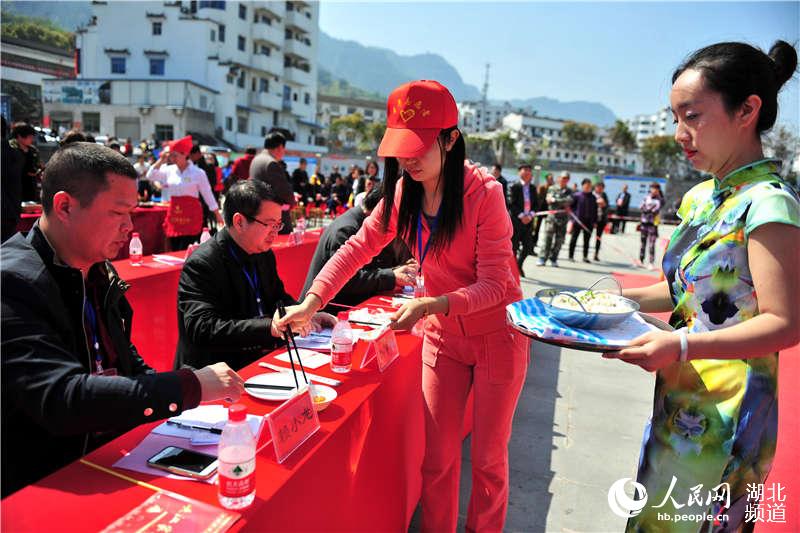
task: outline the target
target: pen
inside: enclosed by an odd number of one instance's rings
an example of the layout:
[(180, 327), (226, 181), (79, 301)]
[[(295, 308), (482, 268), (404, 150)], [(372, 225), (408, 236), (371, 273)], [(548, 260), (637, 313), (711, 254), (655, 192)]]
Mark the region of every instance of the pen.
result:
[(167, 420), (167, 424), (175, 426), (183, 429), (198, 430), (210, 432), (216, 434), (221, 434), (223, 429), (212, 427), (199, 426), (187, 423), (171, 420)]

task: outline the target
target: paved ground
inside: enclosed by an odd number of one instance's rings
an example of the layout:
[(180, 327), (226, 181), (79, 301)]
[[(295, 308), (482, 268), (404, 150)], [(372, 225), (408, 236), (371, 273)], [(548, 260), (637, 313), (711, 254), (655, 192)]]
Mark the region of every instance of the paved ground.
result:
[[(635, 477), (643, 427), (650, 414), (654, 380), (653, 376), (636, 367), (601, 358), (599, 354), (564, 349), (533, 342), (531, 363), (516, 413), (510, 446), (511, 488), (506, 530), (525, 532), (559, 531), (574, 532), (624, 531), (625, 520), (611, 514), (607, 502), (607, 491), (613, 482), (624, 477)], [(526, 297), (530, 297), (540, 288), (550, 286), (582, 287), (613, 271), (647, 273), (644, 269), (633, 267), (631, 260), (638, 256), (639, 236), (630, 224), (626, 235), (605, 235), (600, 263), (567, 262), (566, 244), (562, 249), (559, 268), (537, 267), (535, 257), (528, 258), (524, 266), (523, 290)], [(468, 438), (463, 444), (460, 516), (459, 530), (463, 531), (471, 483), (470, 443)], [(419, 517), (415, 516), (411, 530), (418, 529)], [(671, 232), (672, 227), (662, 227), (662, 237)]]

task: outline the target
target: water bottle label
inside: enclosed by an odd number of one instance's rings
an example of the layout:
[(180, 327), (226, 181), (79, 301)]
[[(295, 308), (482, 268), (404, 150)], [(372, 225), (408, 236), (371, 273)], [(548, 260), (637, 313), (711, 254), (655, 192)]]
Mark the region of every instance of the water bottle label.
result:
[(218, 469), (218, 479), (220, 495), (229, 498), (235, 498), (247, 496), (255, 490), (255, 457), (249, 461), (242, 463), (229, 464), (220, 462)]
[(332, 348), (331, 352), (332, 360), (332, 364), (336, 366), (346, 366), (352, 363), (352, 344), (332, 343)]

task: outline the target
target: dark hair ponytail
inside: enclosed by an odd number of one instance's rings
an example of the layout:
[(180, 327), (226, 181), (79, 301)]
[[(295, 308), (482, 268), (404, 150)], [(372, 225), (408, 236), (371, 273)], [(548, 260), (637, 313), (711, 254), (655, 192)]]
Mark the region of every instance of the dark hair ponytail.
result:
[[(465, 142), (461, 133), (448, 153), (444, 148), (449, 141), (451, 132), (458, 129), (453, 127), (441, 131), (436, 141), (440, 149), (442, 161), (441, 183), (443, 187), (443, 194), (437, 230), (431, 238), (430, 252), (440, 252), (452, 241), (462, 220), (463, 211)], [(403, 179), (403, 190), (398, 212), (397, 233), (412, 249), (416, 244), (418, 217), (422, 210), (422, 203), (424, 191), (422, 184), (414, 180), (404, 171), (401, 172), (397, 158), (387, 157), (384, 162), (384, 177), (382, 187), (384, 206), (381, 219), (384, 232), (389, 228), (397, 181)]]
[(692, 69), (700, 71), (707, 86), (722, 96), (726, 109), (731, 113), (738, 109), (750, 95), (758, 95), (762, 102), (756, 129), (758, 134), (771, 129), (776, 120), (778, 108), (777, 96), (780, 89), (793, 75), (797, 67), (797, 53), (794, 47), (785, 41), (779, 40), (771, 47), (768, 55), (759, 49), (748, 44), (736, 42), (717, 43), (694, 52), (674, 73), (672, 79), (673, 84), (685, 70)]

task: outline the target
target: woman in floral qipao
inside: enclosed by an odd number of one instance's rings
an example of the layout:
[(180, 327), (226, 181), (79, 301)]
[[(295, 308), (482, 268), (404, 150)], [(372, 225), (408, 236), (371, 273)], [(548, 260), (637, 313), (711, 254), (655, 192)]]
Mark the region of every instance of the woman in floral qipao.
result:
[[(670, 324), (681, 332), (651, 332), (633, 341), (630, 347), (609, 355), (656, 373), (653, 415), (645, 433), (637, 481), (647, 490), (647, 506), (629, 521), (627, 531), (748, 531), (754, 524), (748, 514), (758, 502), (748, 499), (748, 485), (764, 483), (770, 470), (777, 439), (777, 402), (778, 352), (800, 342), (800, 203), (796, 192), (780, 178), (778, 162), (764, 158), (760, 136), (776, 121), (778, 90), (796, 71), (797, 52), (788, 44), (778, 40), (768, 54), (743, 43), (720, 43), (696, 51), (674, 74), (670, 101), (676, 123), (675, 138), (694, 167), (713, 176), (686, 193), (677, 214), (682, 221), (673, 235), (663, 261), (665, 281), (645, 288), (628, 290), (623, 294), (639, 302), (644, 312), (672, 312)], [(663, 520), (665, 514), (703, 514), (721, 518), (682, 522)]]

